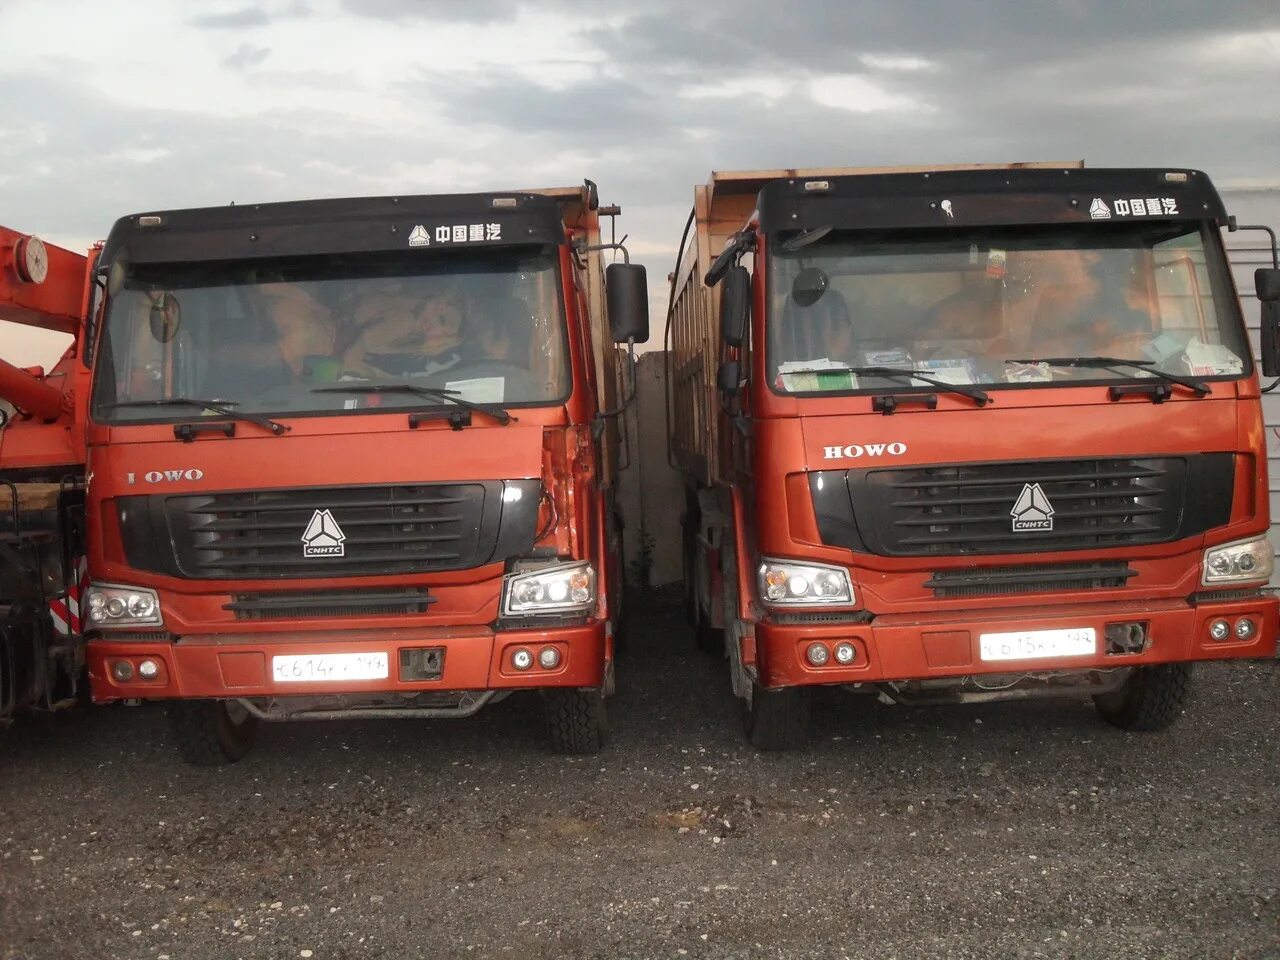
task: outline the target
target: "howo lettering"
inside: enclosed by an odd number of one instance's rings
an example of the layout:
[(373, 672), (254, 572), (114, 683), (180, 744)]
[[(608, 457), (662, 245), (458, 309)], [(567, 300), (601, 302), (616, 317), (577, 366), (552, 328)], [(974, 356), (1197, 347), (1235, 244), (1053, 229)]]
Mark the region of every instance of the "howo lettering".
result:
[(603, 263), (595, 185), (578, 188), (485, 194), (330, 200), (155, 212), (121, 218), (96, 256), (81, 366), (93, 379), (84, 424), (88, 468), (86, 658), (95, 702), (165, 700), (182, 753), (198, 764), (235, 761), (250, 748), (259, 721), (361, 717), (463, 717), (518, 690), (541, 691), (552, 745), (569, 753), (598, 749), (607, 734), (605, 702), (613, 684), (613, 637), (620, 606), (619, 527), (614, 501), (623, 374), (614, 345), (648, 337), (643, 267)]
[[(670, 457), (685, 479), (684, 552), (689, 609), (703, 647), (726, 656), (750, 740), (765, 750), (796, 747), (806, 740), (812, 687), (839, 686), (907, 704), (1091, 694), (1103, 718), (1127, 730), (1163, 728), (1181, 712), (1192, 662), (1274, 656), (1278, 602), (1264, 589), (1272, 572), (1266, 451), (1258, 379), (1219, 232), (1235, 228), (1207, 176), (1194, 170), (1098, 169), (1054, 164), (716, 173), (696, 194), (671, 293), (668, 423)], [(1263, 374), (1279, 374), (1280, 272), (1260, 269)]]

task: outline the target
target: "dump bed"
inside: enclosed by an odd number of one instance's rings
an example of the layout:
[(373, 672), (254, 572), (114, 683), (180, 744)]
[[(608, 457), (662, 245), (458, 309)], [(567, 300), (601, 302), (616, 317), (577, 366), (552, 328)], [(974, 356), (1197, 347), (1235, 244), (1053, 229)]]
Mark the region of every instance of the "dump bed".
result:
[(924, 165), (836, 168), (802, 168), (712, 173), (706, 184), (694, 187), (694, 229), (690, 242), (682, 252), (673, 281), (677, 293), (669, 323), (670, 375), (668, 383), (668, 445), (670, 462), (692, 482), (706, 487), (727, 480), (720, 457), (717, 415), (716, 373), (722, 356), (718, 326), (719, 288), (708, 288), (703, 281), (707, 270), (730, 238), (753, 219), (758, 192), (770, 181), (787, 178), (819, 179), (841, 176), (985, 169), (1064, 168), (1084, 166), (1082, 161), (1025, 163)]

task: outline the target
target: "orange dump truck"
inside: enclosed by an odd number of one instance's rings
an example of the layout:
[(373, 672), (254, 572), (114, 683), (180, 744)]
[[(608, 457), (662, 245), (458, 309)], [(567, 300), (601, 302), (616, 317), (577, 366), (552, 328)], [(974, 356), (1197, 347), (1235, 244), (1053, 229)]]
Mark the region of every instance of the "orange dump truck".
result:
[[(716, 174), (698, 189), (671, 296), (669, 449), (686, 482), (684, 548), (690, 608), (703, 646), (725, 653), (751, 741), (766, 750), (804, 743), (814, 686), (842, 686), (905, 704), (1091, 694), (1104, 718), (1126, 729), (1163, 728), (1182, 711), (1192, 663), (1276, 654), (1277, 600), (1263, 589), (1272, 571), (1266, 456), (1258, 377), (1219, 232), (1233, 225), (1207, 176), (1194, 170), (1084, 168), (1076, 163), (984, 167), (798, 170)], [(1263, 374), (1277, 375), (1278, 272), (1261, 270)]]
[(621, 602), (620, 529), (614, 500), (620, 372), (615, 345), (647, 338), (644, 268), (602, 260), (597, 192), (584, 187), (479, 194), (327, 200), (143, 213), (118, 220), (92, 266), (93, 300), (82, 365), (91, 381), (81, 418), (89, 475), (86, 506), (89, 586), (84, 606), (85, 653), (95, 702), (165, 700), (182, 754), (198, 764), (235, 761), (249, 749), (260, 721), (365, 717), (463, 717), (518, 690), (542, 693), (551, 745), (574, 753), (599, 749), (607, 733), (605, 701), (613, 685), (613, 638)]

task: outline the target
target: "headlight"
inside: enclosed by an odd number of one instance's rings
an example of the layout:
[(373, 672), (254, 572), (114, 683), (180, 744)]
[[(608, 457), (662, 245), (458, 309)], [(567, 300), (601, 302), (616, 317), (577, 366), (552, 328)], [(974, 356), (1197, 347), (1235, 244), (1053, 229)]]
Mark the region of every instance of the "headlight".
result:
[(765, 558), (758, 571), (759, 588), (762, 601), (771, 606), (816, 605), (845, 605), (854, 603), (854, 594), (847, 570), (841, 567), (818, 564), (804, 564)]
[(572, 612), (584, 612), (594, 607), (596, 596), (594, 570), (588, 562), (559, 564), (526, 573), (510, 574), (505, 579), (502, 610), (504, 616)]
[(148, 625), (162, 625), (163, 621), (158, 596), (155, 591), (138, 587), (102, 584), (92, 584), (86, 592), (85, 601), (89, 626), (100, 629), (124, 628)]
[(1227, 583), (1270, 580), (1274, 565), (1274, 551), (1267, 537), (1262, 536), (1209, 549), (1204, 552), (1202, 572), (1202, 584), (1207, 586)]

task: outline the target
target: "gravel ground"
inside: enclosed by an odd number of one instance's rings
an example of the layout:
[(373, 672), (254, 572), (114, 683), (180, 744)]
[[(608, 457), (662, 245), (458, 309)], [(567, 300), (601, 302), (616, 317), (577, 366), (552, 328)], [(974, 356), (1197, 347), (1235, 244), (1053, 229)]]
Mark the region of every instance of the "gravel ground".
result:
[(1086, 701), (1066, 701), (905, 710), (833, 691), (819, 697), (812, 748), (802, 754), (760, 755), (744, 744), (723, 667), (698, 654), (674, 607), (655, 603), (631, 624), (613, 711), (615, 742), (597, 758), (552, 757), (540, 744), (538, 701), (514, 697), (469, 721), (322, 723), (270, 726), (249, 758), (234, 767), (201, 771), (179, 762), (158, 709), (115, 707), (23, 721), (0, 734), (0, 958), (56, 958), (659, 957), (1280, 957), (1280, 662), (1224, 664), (1199, 669), (1195, 702), (1173, 731), (1129, 736), (1102, 725)]

